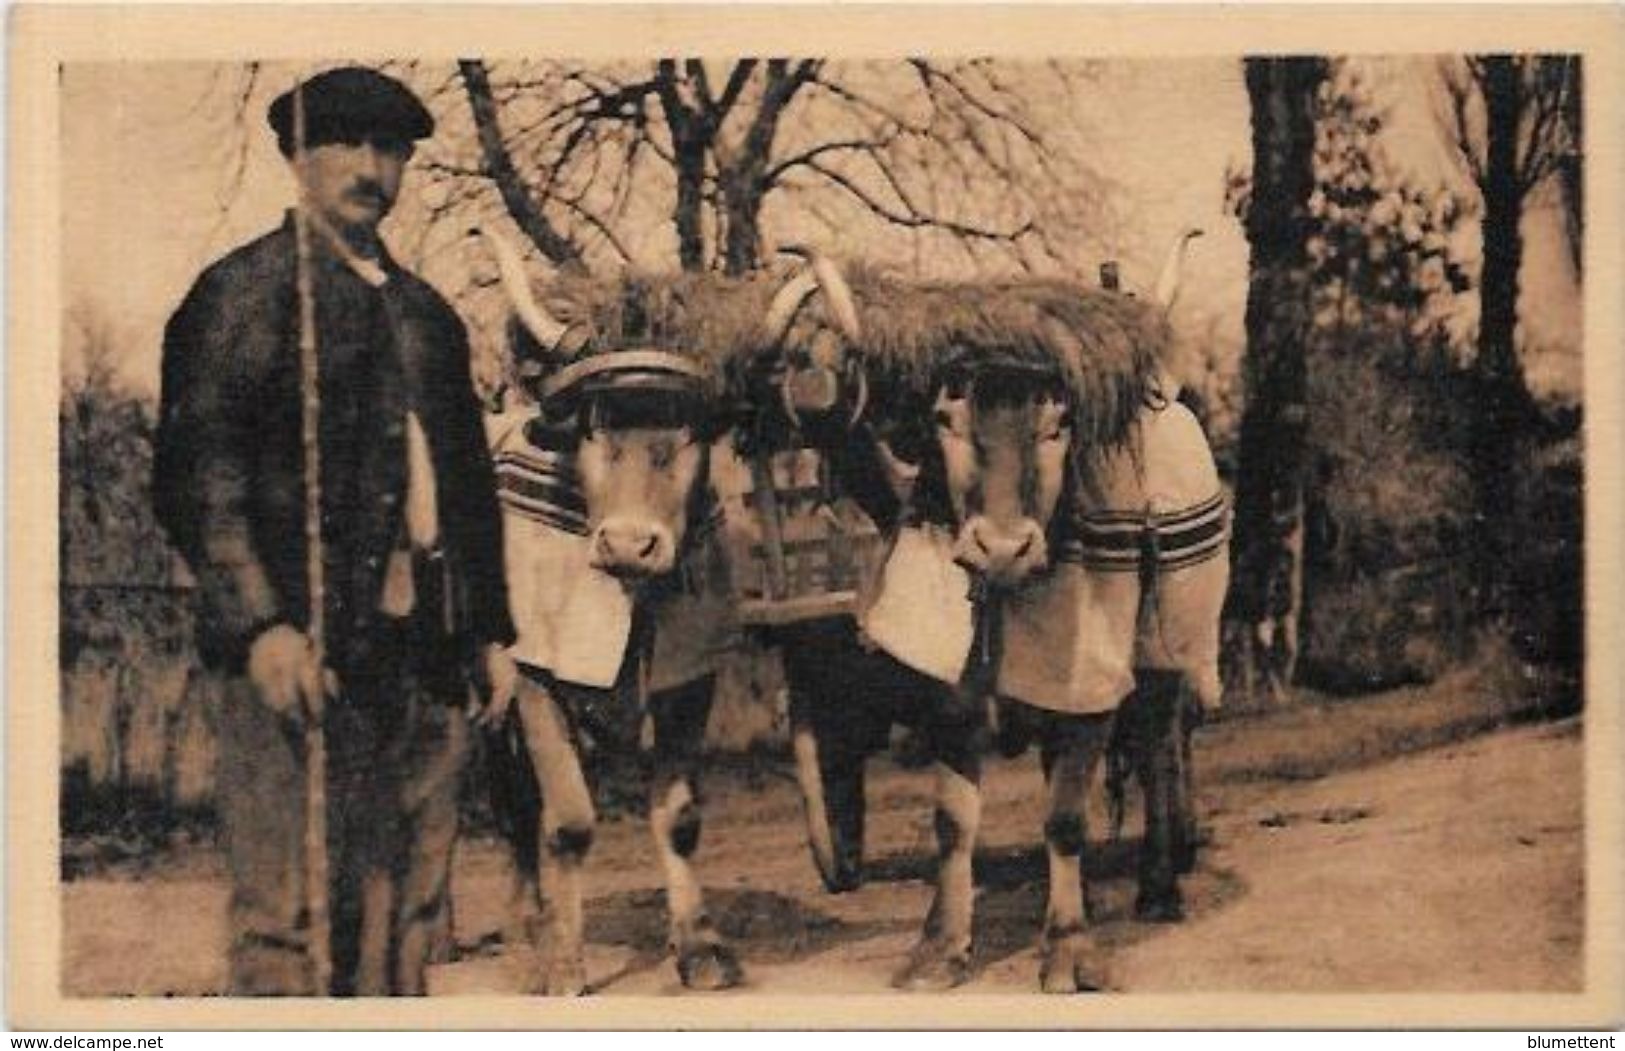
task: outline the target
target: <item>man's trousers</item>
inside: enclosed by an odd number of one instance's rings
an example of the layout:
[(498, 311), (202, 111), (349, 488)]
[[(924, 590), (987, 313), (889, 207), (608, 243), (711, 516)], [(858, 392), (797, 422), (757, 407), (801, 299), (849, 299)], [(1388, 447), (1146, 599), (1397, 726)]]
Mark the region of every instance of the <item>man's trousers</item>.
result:
[(449, 873), (457, 830), (460, 788), (471, 739), (454, 675), (433, 683), (408, 668), (407, 648), (396, 661), (374, 662), (375, 675), (350, 675), (340, 698), (328, 700), (325, 730), (332, 986), (317, 992), (309, 949), (310, 926), (305, 887), (306, 780), (304, 731), (260, 702), (246, 677), (229, 681), (220, 715), (218, 789), (233, 887), (230, 908), (230, 992), (234, 995), (422, 995), (427, 960), (449, 919)]

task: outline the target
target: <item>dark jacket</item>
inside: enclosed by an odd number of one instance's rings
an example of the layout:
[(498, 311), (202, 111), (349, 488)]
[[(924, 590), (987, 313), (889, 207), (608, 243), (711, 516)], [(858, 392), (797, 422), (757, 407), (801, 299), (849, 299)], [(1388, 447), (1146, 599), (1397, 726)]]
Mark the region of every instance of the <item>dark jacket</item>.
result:
[[(207, 663), (240, 671), (253, 634), (280, 619), (303, 629), (309, 621), (295, 234), (291, 215), (282, 227), (224, 257), (201, 275), (166, 327), (154, 483), (156, 514), (200, 582), (199, 644)], [(407, 476), (405, 418), (409, 407), (419, 415), (428, 438), (436, 479), (441, 535), (464, 604), (461, 632), (469, 641), (508, 643), (514, 638), (503, 574), (501, 527), (479, 405), (472, 387), (466, 331), (457, 315), (431, 287), (385, 258), (389, 282), (374, 290), (314, 236), (312, 246), (320, 372), (320, 457), (328, 651), (335, 668), (359, 658), (375, 624), (387, 558), (401, 540)]]

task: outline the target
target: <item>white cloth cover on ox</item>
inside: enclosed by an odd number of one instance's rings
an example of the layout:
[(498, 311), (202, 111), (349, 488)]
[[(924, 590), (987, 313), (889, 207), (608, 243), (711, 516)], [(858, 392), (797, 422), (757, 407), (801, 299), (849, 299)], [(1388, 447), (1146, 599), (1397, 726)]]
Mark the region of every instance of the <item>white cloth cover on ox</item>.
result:
[(952, 559), (953, 535), (940, 525), (909, 526), (899, 530), (882, 572), (878, 591), (860, 619), (863, 637), (901, 663), (921, 673), (947, 683), (957, 683), (963, 675), (974, 640), (974, 611), (970, 596), (971, 580), (968, 572)]
[[(1054, 575), (1006, 601), (1000, 692), (1036, 706), (1061, 711), (1088, 713), (1112, 710), (1132, 691), (1135, 668), (1181, 670), (1203, 706), (1216, 707), (1220, 700), (1219, 625), (1229, 574), (1224, 499), (1210, 448), (1196, 418), (1179, 403), (1143, 410), (1128, 446), (1101, 456), (1093, 473), (1098, 491), (1078, 497), (1076, 535), (1062, 547)], [(1141, 561), (1146, 528), (1156, 529), (1159, 541), (1154, 596), (1141, 596)], [(1097, 538), (1115, 535), (1127, 545), (1115, 559)]]
[[(495, 461), (504, 529), (504, 543), (510, 606), (518, 638), (511, 652), (518, 663), (575, 684), (599, 688), (613, 687), (623, 664), (631, 636), (635, 599), (622, 582), (590, 566), (590, 540), (573, 463), (568, 455), (537, 448), (526, 441), (524, 425), (535, 413), (520, 409), (493, 418), (487, 426)], [(725, 564), (719, 566), (712, 530), (705, 530), (679, 571), (692, 587), (675, 589), (657, 598), (650, 687), (657, 691), (681, 685), (713, 672), (730, 633)]]

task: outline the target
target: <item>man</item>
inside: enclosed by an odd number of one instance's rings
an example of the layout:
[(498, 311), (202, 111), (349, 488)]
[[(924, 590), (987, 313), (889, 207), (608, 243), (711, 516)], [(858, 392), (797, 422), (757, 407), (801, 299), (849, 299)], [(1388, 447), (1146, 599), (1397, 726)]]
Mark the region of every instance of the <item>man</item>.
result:
[[(219, 722), (221, 809), (231, 870), (231, 991), (241, 995), (422, 994), (427, 957), (443, 914), (468, 730), (462, 712), (472, 672), (494, 707), (506, 703), (514, 675), (504, 647), (514, 639), (502, 572), (500, 524), (463, 324), (438, 294), (389, 258), (377, 229), (395, 201), (414, 142), (432, 134), (432, 116), (401, 83), (369, 70), (344, 67), (313, 77), (302, 88), (302, 120), (292, 91), (273, 102), (268, 117), (300, 190), (299, 204), (280, 228), (229, 254), (203, 272), (166, 327), (154, 490), (158, 517), (199, 581), (198, 642), (205, 661), (228, 676)], [(325, 725), (332, 985), (315, 989), (303, 845), (307, 802), (303, 725), (314, 717)], [(302, 428), (301, 307), (309, 305), (319, 361), (319, 473), (325, 602), (325, 669), (314, 664), (306, 555), (306, 468)]]

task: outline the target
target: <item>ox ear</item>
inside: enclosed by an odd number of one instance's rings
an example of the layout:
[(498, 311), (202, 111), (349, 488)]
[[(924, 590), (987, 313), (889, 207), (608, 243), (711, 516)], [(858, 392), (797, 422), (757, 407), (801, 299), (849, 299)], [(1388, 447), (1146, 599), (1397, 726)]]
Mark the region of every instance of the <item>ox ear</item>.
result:
[(958, 438), (969, 438), (971, 433), (971, 391), (968, 379), (959, 382), (947, 381), (939, 389), (932, 408), (932, 414), (936, 427), (948, 431)]
[(1047, 441), (1068, 440), (1072, 431), (1073, 415), (1072, 406), (1064, 396), (1053, 391), (1046, 391), (1039, 396), (1035, 403), (1037, 414), (1035, 430), (1040, 440)]
[(732, 430), (741, 415), (741, 406), (726, 399), (713, 397), (703, 399), (696, 409), (691, 427), (695, 440), (701, 444), (709, 446)]
[(536, 448), (556, 453), (573, 454), (578, 450), (582, 435), (582, 430), (575, 416), (556, 418), (539, 413), (525, 424), (525, 436), (528, 443)]

